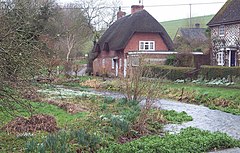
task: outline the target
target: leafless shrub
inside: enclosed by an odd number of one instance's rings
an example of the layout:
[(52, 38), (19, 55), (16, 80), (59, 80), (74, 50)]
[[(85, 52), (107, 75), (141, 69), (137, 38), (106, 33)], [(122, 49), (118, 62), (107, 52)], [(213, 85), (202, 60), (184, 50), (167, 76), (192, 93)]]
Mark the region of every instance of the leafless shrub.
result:
[(141, 134), (145, 134), (148, 133), (147, 126), (147, 121), (149, 117), (149, 113), (152, 108), (152, 106), (156, 97), (158, 90), (159, 85), (160, 86), (161, 82), (161, 78), (154, 78), (154, 76), (153, 71), (149, 68), (145, 68), (144, 56), (143, 56), (139, 58), (139, 66), (131, 68), (131, 73), (129, 77), (127, 78), (122, 78), (123, 83), (122, 87), (122, 91), (126, 94), (126, 97), (128, 101), (140, 101), (144, 102), (139, 116), (135, 124), (134, 123), (134, 128), (138, 130)]

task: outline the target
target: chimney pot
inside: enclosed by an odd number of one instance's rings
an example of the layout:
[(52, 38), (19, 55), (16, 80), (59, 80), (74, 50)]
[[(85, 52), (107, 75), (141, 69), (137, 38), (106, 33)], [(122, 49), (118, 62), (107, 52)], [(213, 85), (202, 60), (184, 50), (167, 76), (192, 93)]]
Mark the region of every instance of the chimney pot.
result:
[(195, 26), (195, 28), (200, 28), (200, 24), (198, 23), (196, 23)]
[(143, 10), (144, 6), (142, 5), (132, 5), (131, 8), (131, 14), (133, 14), (139, 11)]
[(125, 16), (126, 14), (126, 12), (121, 11), (121, 7), (120, 5), (119, 10), (117, 13), (117, 20)]

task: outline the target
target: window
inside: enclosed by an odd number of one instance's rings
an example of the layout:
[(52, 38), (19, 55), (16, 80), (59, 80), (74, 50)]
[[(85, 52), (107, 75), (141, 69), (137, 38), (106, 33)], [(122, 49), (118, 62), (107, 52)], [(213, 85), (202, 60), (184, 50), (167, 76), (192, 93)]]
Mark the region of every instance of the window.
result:
[(155, 50), (155, 42), (153, 41), (139, 41), (139, 50)]
[(225, 27), (224, 26), (220, 26), (219, 29), (219, 36), (224, 36), (225, 34)]
[(222, 51), (220, 52), (218, 52), (216, 56), (217, 60), (217, 65), (219, 65), (223, 66), (224, 64), (224, 52)]

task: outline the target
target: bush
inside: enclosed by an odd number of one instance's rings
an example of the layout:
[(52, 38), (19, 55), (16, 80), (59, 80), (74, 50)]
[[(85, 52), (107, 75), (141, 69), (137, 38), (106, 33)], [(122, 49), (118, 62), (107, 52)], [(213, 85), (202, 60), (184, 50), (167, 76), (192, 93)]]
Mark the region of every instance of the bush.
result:
[(45, 139), (46, 140), (42, 139), (40, 143), (38, 139), (31, 139), (33, 140), (27, 142), (26, 144), (25, 151), (27, 153), (36, 153), (34, 152), (43, 153), (47, 152), (58, 153), (66, 153), (75, 152), (80, 150), (84, 152), (93, 152), (97, 150), (101, 140), (101, 138), (95, 134), (90, 134), (86, 131), (82, 129), (78, 130), (69, 132), (64, 131), (60, 131), (60, 132), (47, 135)]
[(167, 57), (167, 58), (165, 62), (165, 65), (175, 65), (176, 63), (176, 59), (177, 61), (176, 56), (177, 55), (170, 55), (168, 56)]
[(166, 135), (165, 137), (153, 136), (149, 136), (143, 137), (137, 140), (133, 141), (129, 143), (121, 144), (115, 144), (110, 146), (109, 148), (98, 151), (101, 153), (110, 153), (114, 152), (117, 153), (142, 152), (142, 153), (146, 152), (150, 153), (163, 152), (175, 152), (179, 153), (192, 152), (198, 153), (210, 151), (214, 149), (221, 149), (235, 147), (239, 147), (240, 145), (240, 141), (236, 140), (225, 134), (219, 133), (220, 132), (211, 133), (207, 131), (202, 131), (198, 129), (190, 127), (181, 131), (181, 133), (174, 135)]
[(177, 66), (182, 67), (194, 67), (194, 55), (193, 54), (185, 53), (181, 53), (176, 55), (178, 56), (176, 57), (178, 62), (177, 65)]
[(204, 79), (208, 80), (220, 78), (222, 79), (223, 78), (230, 78), (232, 80), (233, 77), (239, 77), (240, 75), (240, 67), (232, 67), (216, 66), (201, 66), (200, 75), (202, 75)]
[[(174, 80), (172, 81), (179, 79), (185, 79), (191, 76), (187, 75), (190, 72), (194, 70), (194, 68), (188, 67), (175, 67), (171, 66), (157, 65), (148, 65), (147, 64), (146, 69), (151, 70), (152, 74), (150, 77), (161, 77), (166, 78), (170, 80)], [(149, 75), (150, 74), (145, 74), (148, 75), (149, 77)]]

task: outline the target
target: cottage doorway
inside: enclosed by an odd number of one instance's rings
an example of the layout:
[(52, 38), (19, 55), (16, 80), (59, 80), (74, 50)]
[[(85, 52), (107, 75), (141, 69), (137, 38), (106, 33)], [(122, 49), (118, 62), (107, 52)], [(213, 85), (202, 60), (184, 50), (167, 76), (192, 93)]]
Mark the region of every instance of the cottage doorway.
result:
[(116, 78), (118, 75), (118, 60), (116, 60), (118, 59), (114, 60), (115, 66), (115, 71), (116, 69), (115, 74)]
[(236, 66), (236, 51), (232, 50), (230, 52), (230, 66)]
[(119, 69), (118, 71), (119, 67), (119, 66), (118, 62), (119, 64), (119, 59), (116, 57), (112, 59), (112, 69), (115, 69), (115, 75), (117, 78), (119, 71), (118, 73)]
[(236, 61), (237, 63), (236, 56), (236, 50), (230, 50), (229, 53), (229, 58), (230, 62), (229, 63), (229, 67), (231, 67), (236, 66)]

